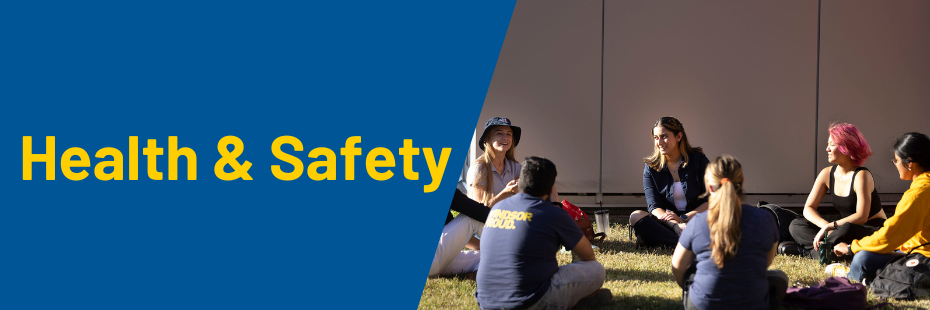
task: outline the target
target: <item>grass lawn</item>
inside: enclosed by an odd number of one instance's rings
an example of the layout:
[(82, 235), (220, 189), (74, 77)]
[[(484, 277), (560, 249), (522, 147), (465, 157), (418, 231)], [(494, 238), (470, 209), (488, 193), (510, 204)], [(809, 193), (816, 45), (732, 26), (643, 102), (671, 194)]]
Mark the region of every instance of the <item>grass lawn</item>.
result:
[[(681, 309), (681, 291), (670, 272), (672, 250), (636, 249), (631, 241), (626, 225), (613, 224), (610, 238), (598, 244), (600, 251), (596, 255), (607, 271), (607, 281), (604, 286), (612, 291), (614, 298), (612, 304), (602, 309)], [(419, 306), (420, 309), (477, 309), (477, 304), (473, 296), (476, 286), (475, 282), (461, 277), (445, 277), (433, 279), (427, 279)], [(827, 277), (819, 263), (813, 260), (790, 256), (778, 255), (770, 268), (783, 270), (787, 273), (791, 284), (813, 285)], [(930, 309), (930, 298), (915, 301), (891, 301), (892, 305), (879, 309)], [(571, 254), (558, 254), (559, 264), (568, 264), (571, 259)], [(870, 294), (869, 299), (869, 306), (883, 302)]]

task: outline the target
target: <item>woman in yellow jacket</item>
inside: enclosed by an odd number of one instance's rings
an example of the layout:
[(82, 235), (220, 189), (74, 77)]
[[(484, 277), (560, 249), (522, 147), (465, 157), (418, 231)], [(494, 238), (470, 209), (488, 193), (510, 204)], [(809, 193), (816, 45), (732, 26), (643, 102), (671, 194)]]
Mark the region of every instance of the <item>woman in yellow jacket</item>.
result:
[(838, 256), (855, 254), (848, 271), (847, 277), (853, 280), (864, 281), (872, 281), (878, 269), (897, 256), (901, 256), (912, 249), (917, 253), (930, 257), (930, 246), (922, 244), (930, 242), (930, 170), (930, 140), (926, 135), (918, 133), (908, 133), (898, 138), (894, 146), (894, 163), (902, 180), (912, 180), (911, 186), (903, 195), (896, 208), (895, 214), (887, 220), (882, 228), (870, 236), (857, 240), (853, 240), (852, 244), (840, 243), (834, 247), (834, 251)]

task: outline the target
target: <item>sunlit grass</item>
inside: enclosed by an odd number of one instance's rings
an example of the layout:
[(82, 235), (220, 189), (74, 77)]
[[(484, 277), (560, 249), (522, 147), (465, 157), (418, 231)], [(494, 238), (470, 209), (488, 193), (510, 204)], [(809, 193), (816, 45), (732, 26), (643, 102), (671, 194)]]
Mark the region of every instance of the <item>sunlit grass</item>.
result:
[[(612, 291), (614, 298), (612, 304), (601, 309), (681, 309), (681, 290), (675, 282), (670, 270), (671, 250), (635, 248), (630, 238), (627, 225), (614, 224), (611, 228), (611, 233), (608, 239), (598, 244), (600, 250), (597, 254), (597, 258), (607, 269), (607, 281), (604, 286)], [(422, 309), (478, 309), (477, 304), (474, 298), (475, 282), (461, 277), (444, 277), (435, 279), (427, 279), (419, 306)], [(778, 255), (771, 268), (783, 270), (787, 273), (791, 284), (812, 285), (828, 277), (817, 261), (796, 257)], [(895, 309), (930, 309), (930, 300), (925, 298), (917, 301), (890, 301)], [(571, 254), (558, 254), (560, 264), (570, 263)], [(870, 294), (869, 299), (870, 306), (884, 302)], [(893, 309), (891, 306), (880, 309)]]

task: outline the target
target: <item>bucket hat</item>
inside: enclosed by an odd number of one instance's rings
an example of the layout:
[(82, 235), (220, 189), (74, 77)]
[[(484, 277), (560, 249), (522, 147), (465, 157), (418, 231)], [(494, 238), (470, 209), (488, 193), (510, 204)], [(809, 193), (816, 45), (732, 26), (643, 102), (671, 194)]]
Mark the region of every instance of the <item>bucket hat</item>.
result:
[(507, 126), (512, 128), (513, 134), (513, 147), (517, 146), (520, 140), (521, 134), (521, 127), (513, 126), (508, 118), (494, 117), (487, 121), (482, 134), (479, 139), (478, 143), (481, 150), (485, 152), (485, 139), (489, 129), (494, 126)]

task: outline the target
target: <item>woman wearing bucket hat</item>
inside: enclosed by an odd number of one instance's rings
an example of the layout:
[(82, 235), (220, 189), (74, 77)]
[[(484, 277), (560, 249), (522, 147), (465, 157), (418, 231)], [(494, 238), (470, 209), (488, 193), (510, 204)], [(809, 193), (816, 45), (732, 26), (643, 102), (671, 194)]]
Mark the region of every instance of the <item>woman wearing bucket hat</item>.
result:
[[(461, 214), (453, 219), (447, 219), (429, 273), (429, 277), (461, 273), (472, 273), (476, 271), (480, 258), (478, 251), (462, 251), (463, 247), (480, 250), (480, 241), (473, 236), (480, 236), (490, 208), (496, 203), (517, 193), (517, 181), (522, 165), (515, 160), (514, 150), (520, 139), (521, 129), (511, 124), (508, 118), (493, 117), (487, 122), (483, 132), (479, 139), (479, 147), (486, 152), (469, 167), (466, 180), (467, 184), (468, 198), (456, 191), (452, 209), (459, 210)], [(471, 204), (479, 206), (483, 205), (488, 208), (483, 213)], [(473, 212), (463, 212), (462, 207), (468, 207)]]
[(639, 210), (630, 214), (630, 224), (637, 237), (637, 242), (649, 246), (660, 246), (675, 247), (678, 241), (678, 236), (690, 218), (707, 209), (707, 198), (698, 197), (704, 193), (704, 173), (709, 162), (701, 147), (691, 147), (682, 124), (675, 117), (662, 117), (655, 122), (650, 134), (654, 143), (654, 153), (648, 157), (644, 158), (645, 164), (643, 175), (644, 190), (648, 212)]
[(516, 181), (520, 172), (521, 164), (515, 160), (515, 149), (519, 142), (522, 132), (520, 128), (512, 125), (510, 119), (499, 117), (492, 117), (486, 124), (478, 142), (479, 146), (484, 153), (469, 167), (467, 174), (467, 189), (469, 197), (488, 206), (513, 195), (518, 191)]

